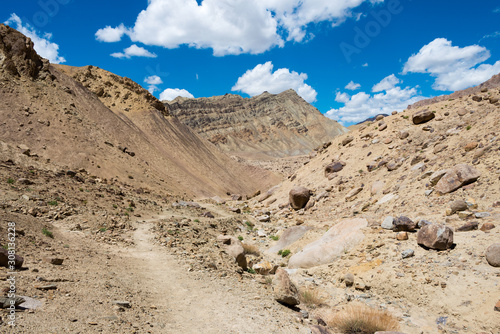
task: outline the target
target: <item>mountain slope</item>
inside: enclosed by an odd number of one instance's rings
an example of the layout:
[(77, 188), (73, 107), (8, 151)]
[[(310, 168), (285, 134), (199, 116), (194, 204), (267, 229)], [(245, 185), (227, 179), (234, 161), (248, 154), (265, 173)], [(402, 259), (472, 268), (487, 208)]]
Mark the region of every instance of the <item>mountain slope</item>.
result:
[(164, 101), (170, 112), (195, 131), (201, 136), (209, 140), (225, 152), (249, 158), (258, 158), (281, 157), (307, 154), (320, 145), (348, 131), (336, 122), (323, 116), (318, 110), (306, 102), (292, 90), (275, 95), (266, 93), (250, 98), (244, 98), (238, 95), (227, 94), (223, 96), (191, 99), (185, 98), (178, 98), (172, 101)]
[[(169, 193), (196, 196), (222, 195), (227, 192), (248, 194), (277, 182), (277, 177), (266, 171), (241, 165), (219, 151), (211, 144), (202, 140), (174, 117), (169, 116), (161, 103), (129, 79), (119, 77), (94, 67), (74, 69), (64, 66), (53, 66), (37, 55), (30, 40), (10, 27), (0, 24), (0, 97), (3, 103), (0, 107), (1, 130), (0, 140), (13, 147), (23, 144), (29, 147), (32, 160), (38, 163), (50, 163), (52, 168), (84, 169), (91, 174), (102, 178), (115, 179), (132, 184), (161, 189)], [(103, 86), (102, 91), (92, 91), (65, 73), (72, 75), (83, 72), (87, 81), (83, 83), (91, 88)], [(109, 103), (112, 93), (116, 101)], [(129, 110), (119, 108), (126, 104)], [(116, 95), (117, 91), (123, 92), (121, 96)]]

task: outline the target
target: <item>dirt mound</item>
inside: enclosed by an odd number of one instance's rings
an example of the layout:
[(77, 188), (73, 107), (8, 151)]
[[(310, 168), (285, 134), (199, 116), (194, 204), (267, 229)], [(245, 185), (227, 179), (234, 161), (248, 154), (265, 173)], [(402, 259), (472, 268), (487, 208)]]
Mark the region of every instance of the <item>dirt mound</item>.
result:
[(201, 136), (213, 143), (225, 152), (252, 159), (265, 159), (308, 154), (316, 148), (335, 137), (347, 131), (343, 126), (321, 114), (318, 110), (306, 102), (294, 90), (289, 90), (276, 95), (266, 93), (250, 98), (244, 98), (238, 95), (229, 94), (207, 98), (178, 98), (172, 101), (163, 101), (172, 113)]

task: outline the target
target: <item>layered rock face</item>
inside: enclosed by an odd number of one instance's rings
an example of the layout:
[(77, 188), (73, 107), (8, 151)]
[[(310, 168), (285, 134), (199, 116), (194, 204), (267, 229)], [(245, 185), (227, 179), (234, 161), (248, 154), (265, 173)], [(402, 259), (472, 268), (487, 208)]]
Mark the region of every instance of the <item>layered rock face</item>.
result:
[(258, 158), (281, 157), (307, 154), (320, 145), (345, 132), (348, 130), (336, 122), (323, 116), (318, 110), (306, 102), (294, 90), (288, 90), (276, 95), (270, 94), (266, 92), (258, 96), (247, 98), (229, 94), (207, 98), (188, 99), (179, 97), (172, 101), (162, 101), (167, 105), (170, 112), (200, 135), (216, 145), (223, 151), (248, 158)]

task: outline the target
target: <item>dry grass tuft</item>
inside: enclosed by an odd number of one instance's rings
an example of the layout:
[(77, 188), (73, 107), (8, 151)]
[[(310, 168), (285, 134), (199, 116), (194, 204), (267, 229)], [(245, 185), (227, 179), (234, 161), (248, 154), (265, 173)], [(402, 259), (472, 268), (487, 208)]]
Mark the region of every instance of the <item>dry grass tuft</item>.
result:
[(260, 256), (260, 252), (258, 247), (254, 245), (250, 245), (248, 244), (242, 243), (243, 248), (246, 255), (251, 255)]
[(321, 294), (319, 290), (313, 287), (304, 287), (299, 289), (299, 296), (301, 303), (311, 308), (318, 307), (325, 304), (325, 299)]
[(399, 323), (397, 319), (388, 312), (386, 311), (371, 308), (363, 304), (349, 305), (345, 310), (334, 315), (329, 319), (327, 319), (327, 324), (345, 334), (372, 334), (378, 331), (393, 331), (399, 329)]

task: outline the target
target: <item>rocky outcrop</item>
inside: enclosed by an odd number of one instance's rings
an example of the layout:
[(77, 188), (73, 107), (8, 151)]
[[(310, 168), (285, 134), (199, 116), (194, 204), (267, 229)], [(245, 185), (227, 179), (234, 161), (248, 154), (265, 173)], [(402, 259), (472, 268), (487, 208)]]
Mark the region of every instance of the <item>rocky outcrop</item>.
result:
[(334, 137), (347, 132), (347, 129), (336, 122), (324, 116), (315, 108), (302, 99), (294, 90), (288, 90), (276, 95), (266, 93), (250, 98), (244, 98), (238, 95), (227, 94), (223, 96), (191, 99), (185, 98), (178, 98), (172, 101), (163, 101), (173, 115), (177, 116), (182, 122), (195, 130), (198, 134), (207, 139), (224, 151), (233, 154), (250, 157), (279, 157), (308, 154), (316, 148)]

